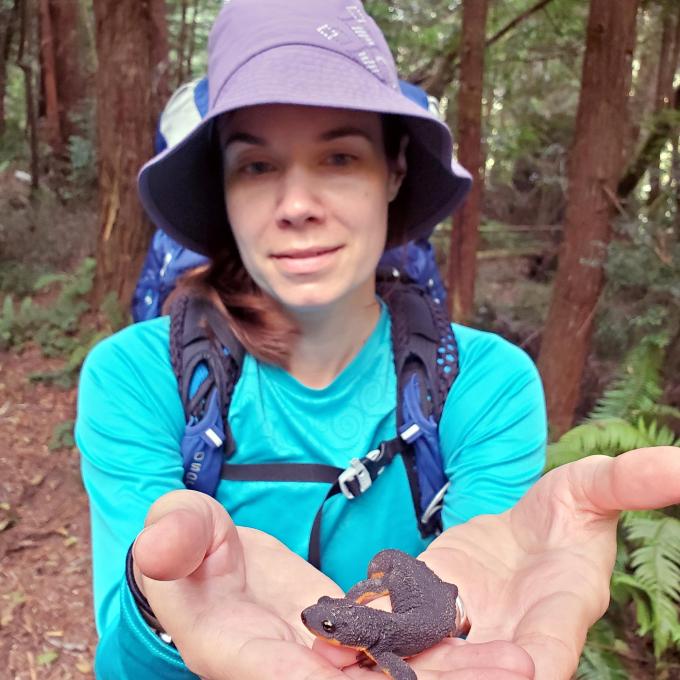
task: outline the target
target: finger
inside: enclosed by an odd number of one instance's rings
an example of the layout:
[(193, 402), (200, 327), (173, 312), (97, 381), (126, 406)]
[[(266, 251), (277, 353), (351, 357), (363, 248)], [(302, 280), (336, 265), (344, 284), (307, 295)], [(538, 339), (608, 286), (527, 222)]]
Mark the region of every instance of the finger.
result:
[(601, 456), (591, 456), (568, 466), (573, 493), (589, 503), (591, 511), (604, 515), (611, 515), (623, 510), (657, 509), (680, 503), (680, 448), (668, 446), (636, 449), (612, 458)]
[(515, 644), (500, 640), (483, 643), (471, 643), (460, 639), (448, 638), (408, 661), (418, 673), (420, 679), (421, 669), (431, 671), (446, 671), (470, 669), (489, 668), (511, 672), (523, 678), (534, 678), (534, 663), (530, 655), (521, 647)]
[[(144, 575), (155, 580), (175, 580), (192, 574), (201, 566), (207, 556), (212, 554), (230, 538), (231, 559), (235, 561), (241, 560), (238, 537), (233, 523), (222, 506), (209, 496), (193, 491), (182, 490), (166, 494), (153, 504), (147, 516), (145, 529), (136, 539), (133, 551), (135, 564)], [(227, 560), (229, 551), (223, 551)], [(226, 566), (220, 563), (220, 570)]]
[[(542, 680), (560, 680), (571, 676), (576, 670), (589, 627), (604, 611), (605, 606), (594, 607), (592, 603), (584, 601), (582, 595), (564, 592), (547, 598), (531, 607), (518, 623), (515, 636), (513, 641), (524, 648), (533, 659), (536, 676)], [(595, 608), (600, 610), (594, 614)]]
[(289, 680), (347, 680), (347, 675), (322, 657), (300, 644), (278, 640), (264, 639), (254, 639), (241, 646), (233, 668), (221, 669), (222, 674), (213, 677), (239, 678), (239, 680), (262, 680), (262, 678), (285, 678)]
[(450, 671), (418, 671), (417, 676), (418, 680), (524, 680), (535, 677), (509, 671), (488, 666), (479, 666), (481, 667), (463, 669)]
[(337, 668), (344, 668), (352, 665), (356, 663), (358, 654), (357, 650), (328, 643), (316, 637), (314, 641), (312, 648), (314, 652)]

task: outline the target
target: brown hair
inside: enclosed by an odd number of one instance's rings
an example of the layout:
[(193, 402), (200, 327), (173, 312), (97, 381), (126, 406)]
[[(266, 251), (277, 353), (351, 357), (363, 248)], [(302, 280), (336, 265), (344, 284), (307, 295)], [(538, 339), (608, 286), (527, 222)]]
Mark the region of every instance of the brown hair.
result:
[[(228, 236), (229, 244), (210, 263), (189, 271), (181, 277), (175, 290), (164, 305), (164, 309), (168, 308), (177, 295), (186, 293), (199, 295), (211, 301), (225, 316), (234, 334), (248, 353), (260, 360), (287, 369), (294, 344), (299, 334), (297, 327), (284, 312), (278, 302), (262, 292), (245, 268), (230, 230)], [(385, 114), (382, 118), (384, 148), (388, 161), (396, 161), (405, 132), (404, 124), (398, 116)], [(388, 247), (406, 243), (405, 229), (394, 227), (391, 219), (388, 228)]]

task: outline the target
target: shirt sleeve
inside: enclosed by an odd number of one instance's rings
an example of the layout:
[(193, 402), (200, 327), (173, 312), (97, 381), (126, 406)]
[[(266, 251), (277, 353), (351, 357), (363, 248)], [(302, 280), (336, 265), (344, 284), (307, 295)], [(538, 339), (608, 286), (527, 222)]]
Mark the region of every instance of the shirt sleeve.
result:
[(511, 508), (540, 476), (544, 467), (547, 436), (547, 423), (545, 402), (541, 379), (533, 362), (524, 351), (496, 335), (456, 325), (454, 331), (459, 346), (459, 374), (448, 395), (440, 423), (440, 438), (445, 471), (451, 483), (445, 497), (442, 517), (444, 529), (464, 522), (479, 514), (496, 514)]
[(93, 349), (86, 360), (80, 378), (76, 427), (76, 441), (81, 453), (82, 478), (89, 497), (91, 517), (95, 619), (100, 638), (95, 659), (95, 674), (98, 679), (130, 680), (145, 677), (180, 679), (197, 677), (187, 669), (176, 649), (163, 643), (144, 622), (131, 596), (125, 578), (125, 556), (130, 545), (142, 528), (149, 507), (158, 497), (172, 490), (182, 488), (183, 469), (179, 445), (184, 427), (183, 412), (168, 353), (168, 319), (164, 318), (132, 326), (105, 340)]

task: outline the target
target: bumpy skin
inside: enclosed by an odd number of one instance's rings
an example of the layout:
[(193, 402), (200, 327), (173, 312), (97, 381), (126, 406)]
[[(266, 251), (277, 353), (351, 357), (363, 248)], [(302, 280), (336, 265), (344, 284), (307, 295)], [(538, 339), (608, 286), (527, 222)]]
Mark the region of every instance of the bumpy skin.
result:
[[(322, 639), (359, 650), (384, 673), (395, 680), (416, 680), (416, 673), (403, 661), (403, 657), (412, 656), (434, 645), (446, 637), (456, 634), (456, 608), (457, 586), (444, 582), (422, 562), (398, 550), (384, 550), (377, 554), (369, 564), (368, 579), (358, 582), (341, 600), (323, 596), (318, 603), (302, 611), (302, 620), (309, 630)], [(386, 612), (364, 606), (365, 603), (384, 595), (389, 595), (393, 612)]]

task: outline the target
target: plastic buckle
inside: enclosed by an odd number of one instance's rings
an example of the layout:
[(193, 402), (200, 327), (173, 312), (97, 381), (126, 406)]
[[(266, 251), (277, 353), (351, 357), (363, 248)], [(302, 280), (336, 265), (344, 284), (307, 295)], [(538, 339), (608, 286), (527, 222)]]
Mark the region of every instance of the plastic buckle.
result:
[[(341, 491), (346, 498), (351, 500), (365, 492), (372, 485), (372, 480), (369, 471), (358, 457), (350, 460), (350, 465), (338, 476), (338, 483)], [(348, 484), (355, 480), (358, 480), (359, 488), (357, 495), (349, 489)]]
[(437, 492), (425, 510), (420, 520), (423, 525), (427, 524), (433, 516), (441, 510), (443, 506), (443, 499), (450, 485), (450, 480)]

